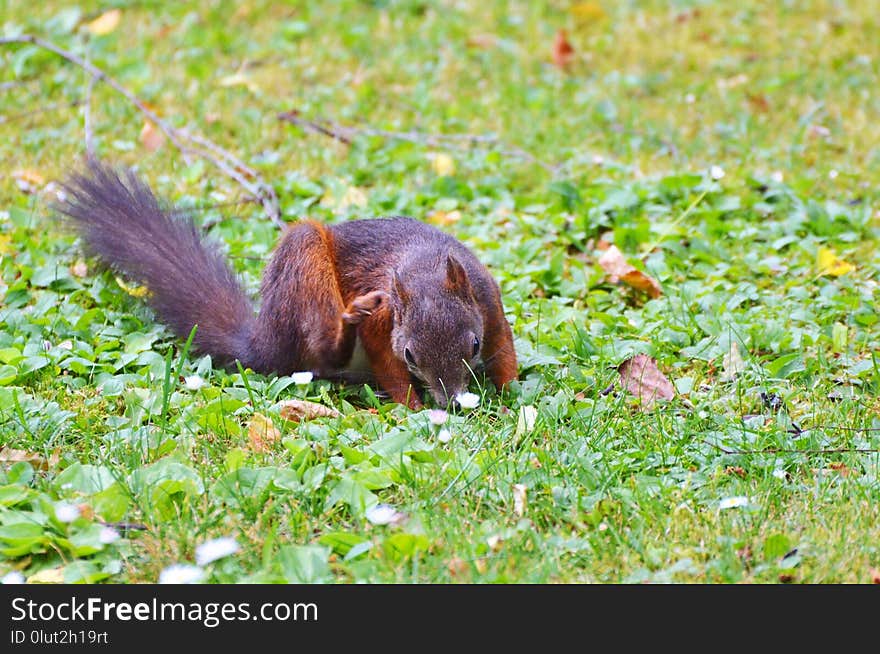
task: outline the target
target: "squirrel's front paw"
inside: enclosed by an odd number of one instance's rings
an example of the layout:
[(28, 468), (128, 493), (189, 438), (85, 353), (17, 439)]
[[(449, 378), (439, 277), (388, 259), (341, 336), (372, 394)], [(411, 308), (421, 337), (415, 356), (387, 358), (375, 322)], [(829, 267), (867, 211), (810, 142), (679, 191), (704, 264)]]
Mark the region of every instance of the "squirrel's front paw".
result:
[(352, 300), (341, 317), (342, 321), (348, 324), (355, 325), (359, 324), (368, 317), (378, 310), (382, 305), (388, 301), (389, 297), (387, 293), (383, 291), (374, 291), (357, 297)]

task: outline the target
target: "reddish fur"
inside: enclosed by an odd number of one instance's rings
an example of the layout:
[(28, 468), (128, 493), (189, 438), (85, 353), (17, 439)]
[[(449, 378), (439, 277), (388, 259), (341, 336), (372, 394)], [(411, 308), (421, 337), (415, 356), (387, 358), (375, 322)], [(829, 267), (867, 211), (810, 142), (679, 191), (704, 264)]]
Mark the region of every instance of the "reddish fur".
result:
[(405, 363), (398, 359), (394, 354), (391, 347), (392, 316), (386, 307), (374, 314), (360, 326), (360, 337), (374, 376), (381, 388), (388, 393), (393, 401), (403, 404), (414, 410), (421, 408), (422, 403), (411, 383), (410, 374)]
[[(151, 288), (150, 302), (161, 318), (183, 339), (198, 325), (193, 346), (227, 365), (237, 360), (258, 372), (286, 374), (308, 369), (320, 376), (334, 376), (350, 362), (359, 335), (375, 380), (394, 400), (415, 409), (422, 406), (407, 364), (393, 352), (392, 335), (400, 305), (419, 298), (454, 293), (458, 302), (447, 303), (442, 315), (421, 315), (420, 331), (406, 336), (441, 351), (467, 328), (467, 315), (482, 314), (482, 357), (488, 376), (499, 390), (516, 377), (516, 361), (511, 330), (504, 316), (498, 285), (470, 251), (454, 238), (417, 221), (401, 217), (344, 223), (332, 227), (305, 220), (286, 229), (262, 275), (260, 315), (254, 316), (253, 307), (217, 247), (202, 239), (191, 218), (166, 209), (132, 173), (121, 175), (106, 167), (93, 163), (90, 177), (75, 174), (66, 188), (69, 198), (57, 208), (71, 218), (89, 248), (114, 268)], [(433, 372), (441, 376), (456, 360), (448, 350), (435, 358)], [(445, 266), (445, 282), (436, 277), (437, 266)]]

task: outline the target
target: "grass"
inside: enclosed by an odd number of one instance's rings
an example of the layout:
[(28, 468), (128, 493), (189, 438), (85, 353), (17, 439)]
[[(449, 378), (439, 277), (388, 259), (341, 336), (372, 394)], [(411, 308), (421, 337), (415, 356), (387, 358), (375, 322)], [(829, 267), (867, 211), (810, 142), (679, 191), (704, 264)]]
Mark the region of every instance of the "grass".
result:
[[(153, 582), (172, 563), (195, 563), (198, 546), (215, 538), (234, 537), (239, 551), (203, 566), (205, 581), (472, 582), (871, 582), (880, 567), (878, 369), (878, 193), (880, 182), (880, 49), (876, 11), (860, 2), (388, 2), (204, 4), (199, 10), (156, 2), (119, 2), (121, 25), (103, 37), (84, 27), (112, 5), (8, 2), (1, 31), (31, 33), (86, 55), (176, 126), (189, 126), (239, 155), (275, 186), (287, 221), (304, 216), (331, 222), (400, 212), (436, 223), (471, 246), (499, 280), (516, 338), (521, 379), (504, 399), (487, 390), (478, 409), (450, 417), (448, 443), (426, 416), (377, 399), (370, 389), (225, 371), (186, 350), (108, 273), (84, 256), (50, 211), (51, 183), (83, 160), (83, 71), (31, 46), (0, 46), (0, 253), (0, 576), (14, 570), (43, 580)], [(139, 141), (144, 119), (120, 96), (99, 83), (90, 98), (95, 144), (101, 158), (138, 167), (160, 195), (192, 208), (254, 292), (278, 231), (237, 187), (204, 160), (187, 165), (169, 142), (152, 153)], [(638, 352), (651, 355), (678, 390), (675, 398), (646, 411), (617, 385), (619, 363)], [(631, 263), (660, 280), (664, 295), (650, 300), (608, 281), (598, 263), (602, 241), (617, 244)], [(417, 136), (413, 141), (362, 134), (349, 146), (276, 119), (293, 108), (306, 117)], [(293, 397), (337, 407), (344, 415), (295, 424), (280, 418), (280, 402)], [(551, 64), (552, 39), (564, 27), (576, 55), (566, 71)], [(825, 248), (854, 266), (843, 275), (822, 274), (816, 260)], [(378, 502), (405, 514), (400, 524), (374, 525), (366, 516)], [(267, 416), (279, 437), (263, 452), (254, 447), (250, 432), (266, 425)], [(724, 374), (733, 342), (744, 364), (735, 380)], [(437, 134), (473, 134), (490, 138), (428, 142)], [(437, 154), (452, 157), (453, 174), (437, 174)], [(198, 375), (206, 383), (193, 390), (183, 380)], [(520, 417), (537, 410), (531, 429)]]

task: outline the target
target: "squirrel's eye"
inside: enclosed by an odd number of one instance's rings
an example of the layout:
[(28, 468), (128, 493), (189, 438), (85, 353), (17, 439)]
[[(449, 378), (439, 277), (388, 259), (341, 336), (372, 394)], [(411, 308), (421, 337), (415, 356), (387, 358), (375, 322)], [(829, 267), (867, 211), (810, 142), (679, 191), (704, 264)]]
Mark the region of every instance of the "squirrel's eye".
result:
[(473, 355), (475, 358), (478, 354), (480, 349), (480, 343), (479, 339), (475, 336), (473, 342)]
[(409, 348), (408, 347), (404, 349), (404, 355), (407, 363), (412, 367), (416, 367), (416, 363), (414, 358)]

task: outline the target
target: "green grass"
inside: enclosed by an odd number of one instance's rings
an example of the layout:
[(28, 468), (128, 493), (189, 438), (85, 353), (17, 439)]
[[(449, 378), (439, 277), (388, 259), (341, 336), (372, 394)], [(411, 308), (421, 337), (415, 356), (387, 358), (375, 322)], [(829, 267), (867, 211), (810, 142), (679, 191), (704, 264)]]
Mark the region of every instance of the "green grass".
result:
[[(89, 81), (80, 69), (34, 46), (0, 46), (0, 449), (0, 560), (0, 570), (71, 581), (152, 582), (172, 563), (194, 563), (197, 546), (214, 538), (233, 537), (240, 551), (205, 566), (206, 581), (471, 582), (869, 582), (880, 566), (880, 466), (878, 266), (880, 162), (880, 50), (878, 16), (868, 2), (387, 2), (207, 4), (199, 10), (160, 2), (120, 2), (121, 24), (107, 36), (90, 36), (83, 26), (112, 5), (13, 2), (4, 4), (2, 33), (33, 33), (89, 58), (177, 126), (203, 133), (253, 166), (276, 188), (285, 217), (335, 221), (400, 212), (436, 222), (471, 246), (500, 282), (520, 358), (520, 380), (503, 399), (487, 390), (479, 409), (450, 418), (451, 440), (443, 443), (426, 415), (375, 399), (371, 389), (213, 369), (210, 359), (187, 353), (142, 304), (82, 252), (51, 212), (52, 184), (84, 159), (83, 107)], [(97, 152), (106, 160), (137, 166), (161, 196), (192, 208), (254, 292), (278, 228), (207, 160), (188, 165), (169, 142), (152, 154), (139, 141), (144, 118), (119, 95), (100, 83), (91, 94), (91, 115)], [(616, 385), (618, 364), (638, 351), (651, 355), (677, 388), (676, 397), (645, 412)], [(600, 239), (617, 245), (633, 264), (659, 279), (665, 294), (650, 301), (608, 282), (598, 264)], [(421, 135), (412, 141), (362, 134), (350, 146), (277, 120), (279, 111), (353, 126)], [(279, 403), (292, 397), (338, 407), (344, 416), (295, 424), (280, 419)], [(265, 452), (254, 451), (247, 432), (255, 413), (270, 417), (280, 436)], [(564, 27), (577, 54), (566, 72), (551, 64), (552, 38)], [(819, 248), (829, 248), (855, 268), (841, 276), (819, 275)], [(378, 502), (405, 514), (401, 524), (375, 525), (365, 515)], [(721, 380), (731, 343), (737, 343), (746, 367), (734, 381)], [(431, 164), (438, 152), (454, 158), (455, 174), (440, 177)], [(533, 429), (516, 429), (524, 406), (538, 410)], [(479, 134), (493, 139), (430, 141), (437, 134)], [(116, 524), (120, 539), (104, 543), (101, 521)], [(35, 179), (35, 193), (23, 193), (13, 173)], [(63, 522), (67, 503), (79, 506), (79, 518)], [(187, 389), (185, 377), (203, 377), (201, 389)]]

